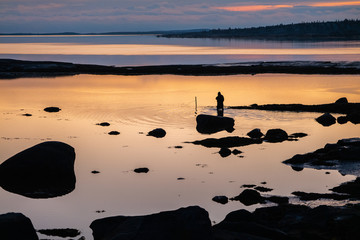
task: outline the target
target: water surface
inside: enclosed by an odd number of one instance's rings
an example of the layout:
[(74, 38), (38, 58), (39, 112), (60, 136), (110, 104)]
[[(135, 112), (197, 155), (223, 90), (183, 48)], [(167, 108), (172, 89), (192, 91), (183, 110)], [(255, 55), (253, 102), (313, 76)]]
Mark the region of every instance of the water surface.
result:
[[(314, 104), (330, 103), (345, 95), (350, 102), (360, 102), (360, 76), (262, 74), (253, 76), (245, 75), (200, 77), (164, 75), (142, 76), (106, 76), (85, 75), (51, 78), (27, 78), (0, 81), (0, 163), (17, 153), (38, 143), (49, 140), (63, 141), (73, 146), (76, 152), (75, 169), (77, 180), (76, 189), (68, 195), (51, 199), (31, 199), (0, 189), (0, 200), (1, 212), (22, 212), (31, 219), (36, 229), (51, 228), (76, 228), (82, 231), (88, 240), (92, 238), (89, 226), (94, 219), (116, 215), (141, 215), (193, 205), (199, 205), (207, 210), (212, 221), (219, 222), (231, 211), (243, 208), (253, 210), (261, 204), (246, 207), (239, 202), (230, 202), (224, 206), (210, 200), (217, 195), (235, 196), (242, 192), (242, 184), (255, 184), (273, 188), (271, 195), (291, 196), (292, 191), (323, 192), (346, 181), (352, 180), (356, 176), (343, 176), (336, 171), (329, 171), (306, 169), (297, 173), (281, 162), (298, 153), (310, 152), (342, 138), (359, 137), (359, 125), (349, 124), (324, 127), (313, 120), (321, 114), (311, 113), (270, 112), (251, 110), (225, 110), (225, 116), (235, 117), (235, 129), (233, 133), (222, 132), (211, 135), (202, 135), (196, 131), (196, 113), (216, 114), (215, 98), (219, 90), (225, 97), (225, 106), (274, 103), (291, 103)], [(259, 128), (264, 132), (272, 128), (281, 128), (289, 133), (304, 132), (310, 135), (296, 142), (268, 143), (235, 148), (242, 151), (241, 157), (234, 155), (224, 158), (219, 155), (217, 148), (208, 148), (184, 142), (204, 139), (208, 137), (243, 136), (254, 128)], [(167, 135), (160, 139), (146, 136), (147, 132), (157, 127), (165, 128)], [(59, 113), (47, 113), (42, 110), (49, 106), (56, 106), (62, 109)], [(136, 174), (132, 170), (139, 167), (148, 167), (151, 171), (146, 174)], [(95, 124), (104, 121), (111, 123), (110, 127), (102, 127)], [(117, 136), (111, 136), (106, 133), (115, 130), (121, 133)], [(99, 174), (91, 174), (92, 170), (99, 170)], [(198, 104), (195, 113), (195, 96)], [(31, 117), (22, 116), (30, 112)]]

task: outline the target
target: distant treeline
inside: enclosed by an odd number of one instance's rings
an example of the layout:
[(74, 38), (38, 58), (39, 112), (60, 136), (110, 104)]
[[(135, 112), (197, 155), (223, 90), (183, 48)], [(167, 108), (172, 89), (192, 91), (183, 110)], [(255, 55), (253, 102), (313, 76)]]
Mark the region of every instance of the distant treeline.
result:
[(342, 21), (322, 22), (296, 23), (297, 24), (283, 24), (263, 27), (241, 28), (217, 29), (194, 32), (175, 34), (164, 34), (160, 37), (177, 38), (236, 38), (253, 39), (300, 40), (344, 40), (360, 39), (360, 20), (348, 20), (346, 19)]

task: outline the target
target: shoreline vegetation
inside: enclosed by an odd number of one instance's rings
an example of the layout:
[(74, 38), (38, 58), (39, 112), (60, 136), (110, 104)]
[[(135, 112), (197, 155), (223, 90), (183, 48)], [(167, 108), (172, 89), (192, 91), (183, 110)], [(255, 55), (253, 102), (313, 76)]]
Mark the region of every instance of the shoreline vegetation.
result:
[(262, 27), (240, 28), (217, 29), (188, 32), (171, 33), (159, 35), (160, 37), (175, 38), (215, 38), (238, 39), (250, 39), (273, 40), (285, 40), (296, 41), (311, 40), (309, 41), (325, 40), (329, 41), (336, 40), (356, 40), (360, 39), (360, 20), (350, 20), (346, 19), (342, 21), (318, 22), (283, 24)]
[(175, 65), (161, 65), (139, 66), (129, 66), (121, 67), (100, 65), (88, 64), (77, 64), (66, 62), (44, 61), (26, 61), (10, 59), (0, 59), (0, 79), (13, 79), (25, 77), (46, 77), (71, 76), (81, 74), (110, 75), (152, 75), (167, 74), (178, 75), (201, 76), (231, 75), (242, 74), (263, 74), (267, 73), (302, 74), (360, 74), (360, 61), (348, 62), (312, 61), (290, 61), (268, 62), (246, 62), (238, 63), (216, 64)]

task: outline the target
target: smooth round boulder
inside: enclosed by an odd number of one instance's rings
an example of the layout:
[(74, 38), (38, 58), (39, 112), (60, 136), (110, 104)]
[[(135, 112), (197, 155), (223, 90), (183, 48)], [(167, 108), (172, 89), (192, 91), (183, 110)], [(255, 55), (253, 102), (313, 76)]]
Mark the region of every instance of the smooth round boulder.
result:
[(256, 128), (247, 133), (247, 135), (251, 138), (256, 138), (256, 139), (260, 138), (264, 135), (259, 128)]
[(7, 191), (32, 198), (50, 198), (64, 195), (72, 192), (75, 188), (76, 179), (74, 170), (75, 154), (74, 148), (65, 143), (54, 141), (49, 141), (38, 144), (19, 153), (8, 159), (0, 165), (0, 186)]
[(59, 112), (61, 109), (58, 107), (48, 107), (44, 108), (44, 111), (52, 113), (53, 112)]
[(280, 142), (284, 141), (288, 139), (288, 135), (287, 132), (281, 129), (271, 129), (267, 131), (265, 135), (265, 140), (267, 140), (269, 142)]
[(161, 128), (157, 128), (149, 132), (148, 133), (147, 137), (148, 136), (152, 136), (157, 138), (161, 138), (165, 137), (166, 133), (167, 132), (163, 129)]

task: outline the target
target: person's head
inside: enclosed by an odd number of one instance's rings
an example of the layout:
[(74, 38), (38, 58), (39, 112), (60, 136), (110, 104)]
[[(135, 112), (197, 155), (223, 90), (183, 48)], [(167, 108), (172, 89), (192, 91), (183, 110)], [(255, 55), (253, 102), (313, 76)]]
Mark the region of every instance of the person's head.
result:
[(219, 90), (218, 95), (221, 95), (221, 92)]

